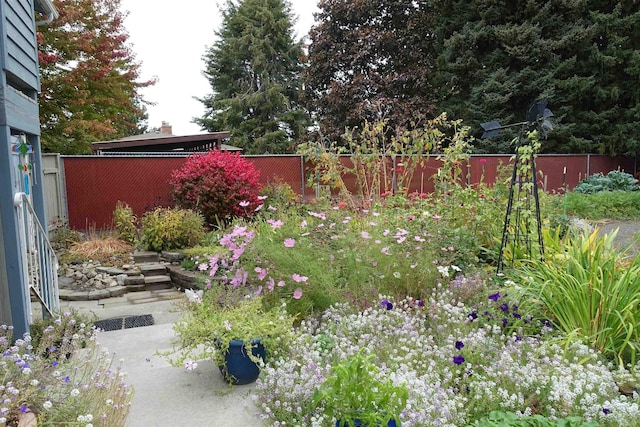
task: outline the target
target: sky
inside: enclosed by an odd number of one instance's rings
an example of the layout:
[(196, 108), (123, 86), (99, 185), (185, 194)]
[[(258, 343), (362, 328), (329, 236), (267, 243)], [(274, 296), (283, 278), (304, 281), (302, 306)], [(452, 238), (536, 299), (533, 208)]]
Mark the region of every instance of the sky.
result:
[[(166, 2), (154, 0), (121, 0), (121, 10), (130, 12), (124, 23), (129, 36), (129, 44), (136, 56), (136, 61), (141, 63), (141, 81), (157, 78), (157, 83), (153, 86), (141, 90), (143, 98), (155, 104), (147, 106), (149, 118), (148, 123), (149, 127), (160, 127), (163, 120), (170, 123), (174, 135), (186, 135), (202, 133), (198, 125), (191, 123), (193, 117), (201, 117), (204, 113), (204, 105), (192, 97), (202, 97), (212, 92), (211, 86), (202, 73), (205, 67), (202, 57), (215, 40), (214, 31), (220, 28), (221, 18), (216, 1), (204, 0), (182, 0), (178, 2)], [(298, 20), (295, 26), (296, 37), (300, 38), (306, 35), (313, 23), (313, 13), (318, 11), (316, 0), (291, 0), (293, 11)]]

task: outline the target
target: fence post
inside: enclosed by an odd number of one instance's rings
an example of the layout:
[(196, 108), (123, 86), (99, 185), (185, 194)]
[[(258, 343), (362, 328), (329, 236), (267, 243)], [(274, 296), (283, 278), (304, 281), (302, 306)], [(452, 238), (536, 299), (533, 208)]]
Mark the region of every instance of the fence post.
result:
[(300, 163), (301, 177), (301, 181), (302, 189), (301, 187), (302, 199), (303, 203), (306, 203), (305, 190), (306, 182), (305, 184), (304, 164), (304, 156), (300, 155)]
[(589, 154), (587, 154), (587, 164), (585, 180), (586, 179), (590, 176), (590, 159), (591, 155)]

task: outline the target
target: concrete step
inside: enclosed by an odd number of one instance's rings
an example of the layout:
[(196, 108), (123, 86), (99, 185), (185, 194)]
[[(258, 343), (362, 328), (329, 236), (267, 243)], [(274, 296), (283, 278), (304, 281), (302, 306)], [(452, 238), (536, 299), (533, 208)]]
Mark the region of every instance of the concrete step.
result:
[(151, 251), (137, 251), (133, 253), (133, 259), (136, 264), (143, 263), (158, 263), (160, 259), (158, 253)]
[(173, 287), (170, 276), (166, 275), (158, 275), (154, 276), (145, 276), (145, 290), (149, 290), (168, 289)]

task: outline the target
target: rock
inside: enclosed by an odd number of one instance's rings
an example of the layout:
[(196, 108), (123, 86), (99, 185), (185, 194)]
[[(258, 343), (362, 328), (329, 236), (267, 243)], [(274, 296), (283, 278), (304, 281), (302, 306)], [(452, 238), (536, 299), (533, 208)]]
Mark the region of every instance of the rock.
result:
[(125, 280), (130, 276), (127, 276), (127, 274), (118, 274), (116, 277), (117, 283), (122, 286), (126, 285), (125, 284)]
[(85, 274), (89, 279), (94, 278), (98, 275), (97, 274), (95, 270), (88, 270)]
[(181, 262), (185, 257), (182, 253), (176, 252), (162, 251), (161, 254), (162, 258), (163, 258), (170, 262)]

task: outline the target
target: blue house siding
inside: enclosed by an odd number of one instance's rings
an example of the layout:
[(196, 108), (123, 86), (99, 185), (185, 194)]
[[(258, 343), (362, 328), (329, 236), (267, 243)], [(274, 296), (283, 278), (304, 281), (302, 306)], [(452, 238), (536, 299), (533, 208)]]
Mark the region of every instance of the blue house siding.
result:
[(34, 18), (33, 0), (2, 0), (5, 4), (2, 22), (5, 33), (3, 37), (6, 41), (6, 56), (2, 62), (7, 75), (8, 84), (15, 84), (18, 88), (39, 91), (39, 80), (37, 47)]
[(3, 262), (0, 262), (0, 295), (9, 297), (10, 313), (7, 313), (6, 303), (0, 305), (3, 321), (10, 317), (16, 337), (29, 331), (29, 312), (28, 285), (22, 275), (22, 263), (19, 243), (17, 215), (13, 203), (14, 195), (20, 184), (16, 178), (14, 156), (11, 149), (11, 144), (16, 135), (25, 135), (28, 144), (33, 147), (32, 163), (33, 169), (31, 180), (34, 184), (31, 193), (33, 205), (40, 222), (46, 226), (42, 167), (39, 137), (40, 133), (37, 100), (37, 93), (39, 89), (39, 76), (34, 7), (34, 0), (0, 0), (0, 224), (2, 228), (1, 238)]

